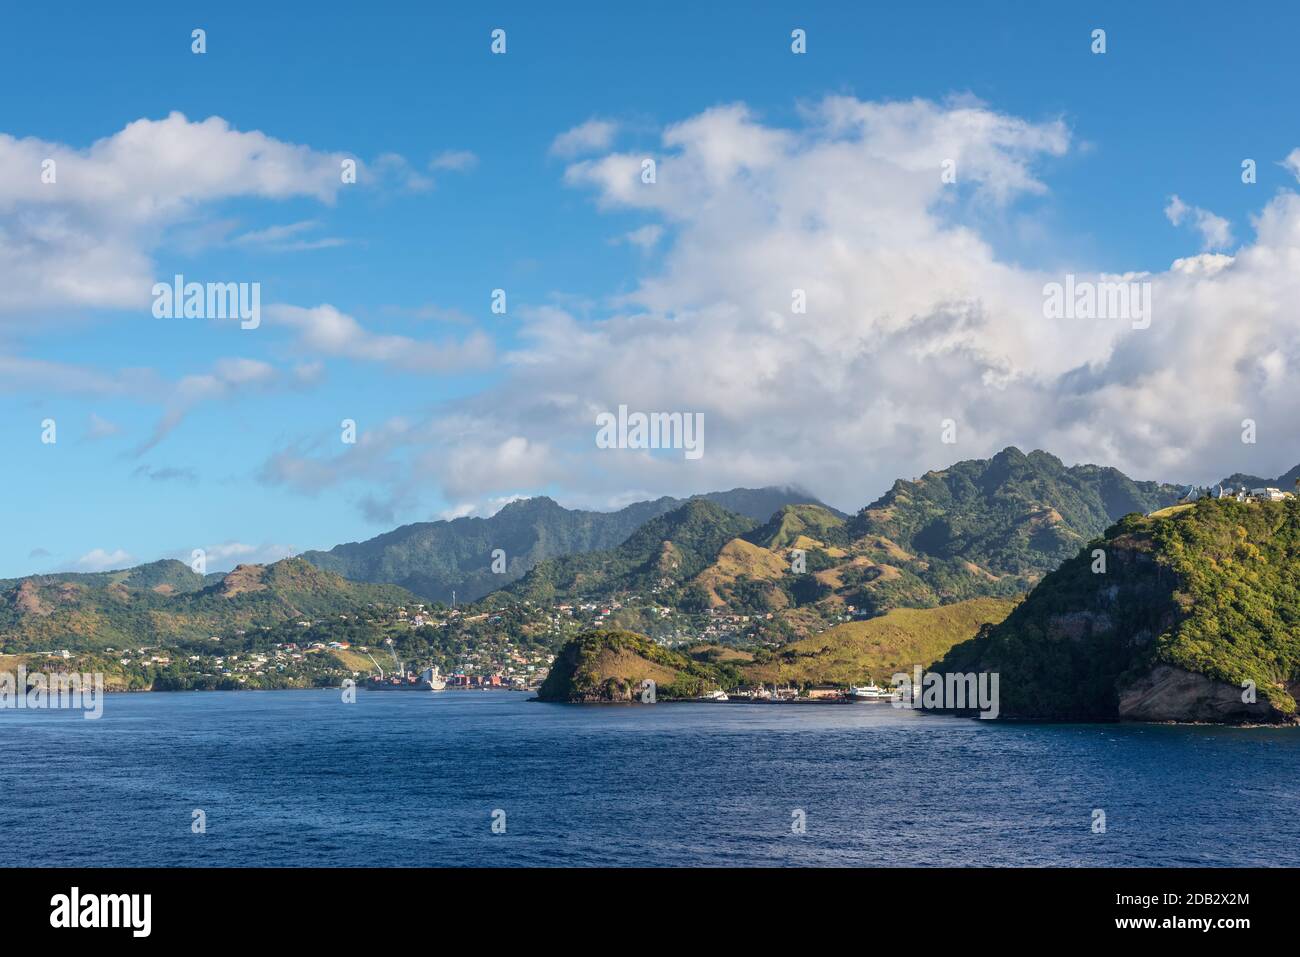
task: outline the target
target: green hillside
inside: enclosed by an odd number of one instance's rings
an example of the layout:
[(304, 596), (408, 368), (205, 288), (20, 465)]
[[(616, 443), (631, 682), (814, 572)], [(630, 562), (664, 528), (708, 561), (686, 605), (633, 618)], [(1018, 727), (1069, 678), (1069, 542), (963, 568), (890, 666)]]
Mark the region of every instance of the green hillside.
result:
[[(511, 502), (490, 518), (467, 518), (405, 525), (364, 542), (341, 544), (327, 551), (305, 551), (300, 558), (351, 580), (397, 584), (431, 601), (451, 602), (453, 590), (459, 602), (473, 601), (516, 580), (542, 560), (616, 548), (645, 523), (681, 507), (686, 500), (664, 497), (652, 501), (638, 502), (609, 513), (564, 508), (546, 496)], [(794, 488), (771, 487), (758, 489), (740, 488), (698, 496), (730, 512), (761, 521), (788, 503), (817, 502), (813, 496)], [(500, 548), (505, 554), (504, 572), (492, 571), (492, 552)]]
[(1114, 469), (1088, 465), (1066, 468), (1057, 458), (1039, 450), (1027, 455), (1010, 447), (989, 460), (966, 460), (912, 482), (899, 480), (887, 494), (865, 508), (849, 523), (848, 532), (855, 538), (873, 534), (887, 538), (905, 550), (942, 562), (967, 561), (997, 576), (1012, 575), (1027, 587), (1124, 514), (1148, 512), (1177, 502), (1181, 490), (1176, 486), (1134, 481)]
[(744, 536), (746, 540), (769, 549), (777, 550), (796, 546), (799, 538), (803, 537), (830, 544), (847, 544), (847, 537), (844, 533), (845, 520), (841, 515), (821, 506), (806, 504), (784, 506), (762, 525)]
[(311, 618), (360, 610), (372, 605), (393, 608), (419, 600), (396, 586), (350, 582), (298, 559), (287, 559), (268, 565), (241, 565), (226, 575), (198, 575), (182, 562), (167, 561), (114, 572), (36, 576), (0, 581), (0, 650), (8, 652), (148, 644), (200, 638), (254, 627), (271, 626), (299, 617)]
[(543, 561), (505, 591), (510, 597), (541, 601), (634, 592), (648, 593), (672, 591), (705, 569), (727, 542), (755, 528), (755, 520), (729, 511), (706, 499), (696, 498), (642, 525), (624, 542), (615, 549)]
[(538, 696), (542, 701), (591, 702), (633, 701), (644, 680), (655, 681), (659, 700), (697, 697), (718, 687), (727, 690), (763, 683), (800, 686), (864, 684), (870, 677), (886, 685), (893, 673), (923, 665), (975, 634), (984, 623), (1002, 621), (1015, 604), (998, 599), (980, 599), (933, 609), (901, 609), (872, 620), (843, 625), (806, 640), (790, 644), (773, 655), (762, 651), (758, 656), (707, 644), (683, 651), (666, 648), (639, 634), (620, 630), (597, 630), (579, 636), (562, 647)]
[[(1042, 581), (1006, 620), (953, 649), (933, 669), (937, 671), (992, 671), (1000, 674), (1003, 715), (1050, 719), (1256, 721), (1292, 719), (1300, 680), (1300, 501), (1253, 503), (1205, 499), (1160, 517), (1128, 516)], [(1105, 551), (1106, 572), (1094, 573), (1093, 547)], [(1257, 702), (1242, 701), (1245, 680), (1257, 685)]]
[(567, 643), (560, 652), (538, 694), (539, 701), (582, 703), (628, 702), (638, 698), (643, 681), (655, 682), (657, 701), (696, 697), (722, 686), (726, 680), (717, 668), (694, 660), (681, 653), (664, 648), (641, 635), (624, 631), (604, 630), (587, 633)]
[(885, 495), (850, 519), (817, 504), (787, 503), (763, 522), (747, 528), (723, 509), (700, 509), (682, 529), (668, 527), (682, 521), (681, 509), (648, 523), (617, 548), (542, 563), (503, 595), (542, 601), (652, 594), (655, 601), (685, 613), (751, 616), (764, 620), (768, 641), (808, 638), (848, 619), (875, 616), (897, 608), (931, 608), (983, 597), (1015, 600), (1086, 542), (1124, 514), (1160, 508), (1178, 500), (1179, 487), (1133, 481), (1114, 469), (1085, 465), (1068, 468), (1047, 453), (1008, 449), (989, 460), (968, 460), (910, 482), (900, 481)]
[(911, 672), (915, 665), (925, 666), (948, 652), (953, 646), (974, 637), (984, 623), (1000, 623), (1016, 605), (1014, 601), (995, 598), (978, 598), (930, 609), (897, 609), (872, 619), (839, 625), (815, 636), (789, 644), (766, 659), (742, 669), (747, 682), (788, 685), (833, 684), (866, 684), (869, 678), (884, 686), (897, 671)]

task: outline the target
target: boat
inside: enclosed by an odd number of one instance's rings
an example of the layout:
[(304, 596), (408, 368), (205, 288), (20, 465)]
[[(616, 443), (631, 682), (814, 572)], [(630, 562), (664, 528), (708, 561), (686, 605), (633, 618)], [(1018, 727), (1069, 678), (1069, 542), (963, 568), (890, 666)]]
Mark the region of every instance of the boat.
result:
[(848, 700), (872, 702), (894, 700), (898, 695), (895, 691), (878, 687), (872, 681), (864, 686), (850, 686), (845, 696)]
[(726, 693), (719, 688), (697, 699), (703, 701), (727, 702), (731, 699)]
[(417, 674), (380, 674), (367, 679), (364, 687), (369, 690), (430, 691), (435, 692), (444, 690), (447, 685), (437, 666), (430, 666)]

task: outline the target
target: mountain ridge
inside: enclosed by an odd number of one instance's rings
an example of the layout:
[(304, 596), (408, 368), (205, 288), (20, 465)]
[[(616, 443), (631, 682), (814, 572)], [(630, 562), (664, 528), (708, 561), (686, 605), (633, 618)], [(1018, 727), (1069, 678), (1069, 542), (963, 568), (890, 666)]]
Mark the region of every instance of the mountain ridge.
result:
[[(600, 551), (616, 547), (646, 523), (692, 500), (666, 496), (631, 504), (610, 513), (566, 508), (545, 495), (510, 502), (493, 515), (404, 525), (361, 542), (342, 543), (326, 551), (314, 550), (301, 553), (303, 560), (354, 580), (397, 584), (431, 601), (451, 602), (453, 590), (458, 602), (474, 601), (517, 580), (543, 559)], [(795, 502), (821, 503), (811, 494), (792, 486), (771, 486), (757, 489), (740, 488), (691, 496), (717, 503), (728, 510), (763, 521), (784, 504)], [(492, 569), (495, 549), (503, 550), (504, 571)]]
[(396, 586), (349, 581), (295, 557), (264, 565), (238, 565), (228, 573), (199, 574), (180, 561), (167, 560), (110, 572), (60, 573), (0, 581), (0, 642), (10, 651), (139, 644), (200, 639), (242, 628), (271, 627), (300, 616), (317, 617), (356, 611), (372, 605), (393, 608), (418, 603), (416, 596)]

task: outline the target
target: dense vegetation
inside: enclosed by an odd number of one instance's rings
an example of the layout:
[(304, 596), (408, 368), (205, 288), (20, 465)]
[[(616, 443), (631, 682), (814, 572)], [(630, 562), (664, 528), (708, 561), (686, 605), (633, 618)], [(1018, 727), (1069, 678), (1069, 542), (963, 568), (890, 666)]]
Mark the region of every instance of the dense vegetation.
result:
[(719, 687), (729, 691), (762, 683), (808, 688), (820, 685), (865, 684), (870, 678), (887, 685), (893, 673), (928, 663), (958, 643), (971, 638), (984, 623), (1002, 621), (1015, 604), (1001, 599), (980, 599), (933, 609), (902, 609), (868, 621), (849, 623), (775, 651), (747, 652), (710, 644), (671, 650), (644, 636), (624, 630), (601, 629), (579, 635), (562, 647), (538, 696), (545, 701), (601, 702), (633, 700), (645, 679), (656, 681), (658, 697), (666, 700), (697, 697)]
[[(512, 582), (545, 559), (615, 548), (646, 523), (684, 505), (683, 500), (667, 497), (635, 503), (610, 513), (567, 509), (545, 496), (512, 502), (489, 518), (468, 518), (406, 525), (363, 542), (343, 544), (326, 551), (307, 551), (302, 559), (351, 580), (397, 584), (428, 600), (451, 603), (453, 590), (459, 603), (473, 601)], [(814, 498), (798, 490), (785, 488), (737, 489), (700, 496), (729, 511), (763, 521), (781, 506), (793, 502), (816, 502)], [(493, 572), (492, 553), (497, 549), (504, 551), (505, 571)]]
[(944, 562), (970, 562), (993, 574), (1014, 576), (1024, 588), (1055, 567), (1113, 522), (1131, 511), (1145, 513), (1174, 503), (1181, 492), (1177, 486), (1134, 481), (1114, 469), (1088, 465), (1066, 468), (1059, 460), (1042, 450), (1027, 454), (1010, 447), (989, 460), (967, 460), (912, 482), (899, 480), (887, 494), (864, 509), (850, 522), (849, 533), (856, 538), (873, 534), (886, 537), (905, 550)]
[(912, 482), (901, 481), (886, 495), (850, 519), (815, 503), (786, 504), (760, 525), (701, 500), (646, 523), (617, 548), (543, 562), (502, 594), (539, 601), (607, 600), (614, 596), (648, 598), (687, 615), (724, 614), (759, 619), (745, 633), (769, 645), (812, 635), (850, 619), (874, 617), (896, 608), (930, 608), (983, 597), (1015, 599), (1118, 517), (1130, 511), (1156, 509), (1178, 500), (1178, 487), (1133, 481), (1114, 469), (1087, 465), (1068, 468), (1047, 453), (1008, 449), (991, 459), (961, 462)]
[(610, 550), (543, 561), (506, 591), (513, 597), (541, 601), (632, 592), (652, 592), (680, 584), (704, 570), (726, 543), (756, 527), (755, 520), (729, 511), (706, 499), (696, 498), (638, 528), (624, 543)]
[(0, 650), (7, 652), (171, 643), (275, 625), (297, 618), (314, 618), (376, 607), (390, 609), (416, 601), (415, 596), (395, 586), (350, 582), (296, 558), (265, 565), (244, 565), (225, 575), (199, 575), (179, 561), (162, 561), (119, 571), (91, 574), (56, 574), (0, 582)]
[(1150, 531), (1156, 551), (1178, 577), (1180, 586), (1175, 596), (1181, 619), (1176, 627), (1158, 638), (1154, 652), (1157, 659), (1234, 684), (1251, 679), (1279, 710), (1294, 714), (1297, 702), (1287, 688), (1300, 680), (1300, 500), (1255, 504), (1204, 500), (1197, 507), (1165, 521), (1152, 523)]
[(640, 635), (624, 631), (603, 630), (586, 633), (572, 640), (561, 650), (538, 694), (539, 700), (557, 702), (615, 702), (632, 701), (639, 695), (644, 680), (654, 681), (656, 700), (671, 700), (700, 696), (727, 683), (729, 677), (716, 666), (695, 660), (682, 653), (665, 648)]
[[(1047, 577), (1002, 624), (985, 628), (976, 639), (953, 648), (934, 669), (938, 671), (999, 671), (1003, 713), (1025, 717), (1103, 719), (1120, 717), (1123, 692), (1163, 665), (1221, 682), (1228, 698), (1250, 680), (1278, 718), (1293, 715), (1300, 672), (1300, 501), (1253, 503), (1205, 499), (1190, 507), (1151, 517), (1129, 515)], [(1093, 572), (1095, 547), (1106, 554), (1106, 572)]]

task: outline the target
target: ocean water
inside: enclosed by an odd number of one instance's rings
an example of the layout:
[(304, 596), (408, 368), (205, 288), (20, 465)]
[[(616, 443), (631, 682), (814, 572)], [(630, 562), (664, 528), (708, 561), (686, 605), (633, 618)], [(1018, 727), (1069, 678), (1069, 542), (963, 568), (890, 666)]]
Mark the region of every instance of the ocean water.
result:
[[(1300, 730), (1145, 726), (1026, 725), (922, 715), (881, 704), (787, 706), (689, 703), (646, 706), (565, 706), (529, 702), (523, 694), (494, 692), (364, 693), (346, 706), (335, 691), (109, 695), (101, 720), (85, 721), (78, 712), (0, 711), (0, 837), (9, 865), (399, 865), (1114, 865), (1300, 865)], [(191, 832), (194, 810), (206, 815), (206, 833)], [(1093, 832), (1094, 808), (1105, 812), (1105, 833)], [(497, 810), (504, 812), (505, 833), (491, 830)], [(794, 833), (795, 811), (803, 811), (806, 833)]]

